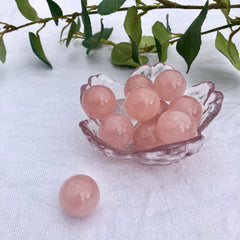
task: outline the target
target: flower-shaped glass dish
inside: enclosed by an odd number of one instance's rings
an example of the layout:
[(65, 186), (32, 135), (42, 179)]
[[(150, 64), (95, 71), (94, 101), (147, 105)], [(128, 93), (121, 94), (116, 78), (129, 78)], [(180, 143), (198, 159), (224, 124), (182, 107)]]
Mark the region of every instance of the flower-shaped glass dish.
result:
[[(220, 91), (215, 91), (215, 86), (213, 82), (201, 82), (201, 83), (187, 89), (184, 95), (188, 95), (197, 99), (203, 107), (203, 115), (195, 137), (186, 141), (164, 145), (147, 150), (139, 151), (135, 150), (133, 145), (131, 142), (125, 149), (118, 149), (111, 146), (99, 138), (98, 132), (100, 120), (92, 119), (81, 121), (79, 125), (82, 131), (90, 143), (104, 154), (117, 159), (135, 160), (141, 163), (163, 165), (168, 165), (176, 162), (199, 151), (202, 146), (204, 138), (202, 132), (218, 114), (221, 108), (223, 100), (223, 95)], [(124, 105), (124, 86), (113, 80), (107, 76), (102, 74), (89, 77), (88, 82), (81, 87), (80, 101), (85, 91), (92, 86), (97, 85), (102, 85), (110, 88), (115, 94), (117, 101), (115, 112), (118, 113), (122, 113), (127, 115)], [(169, 69), (173, 69), (172, 67), (161, 63), (159, 63), (153, 66), (149, 65), (142, 65), (133, 72), (131, 76), (142, 74), (147, 76), (153, 81), (158, 74), (163, 71)], [(131, 119), (132, 123), (135, 125), (137, 121)]]

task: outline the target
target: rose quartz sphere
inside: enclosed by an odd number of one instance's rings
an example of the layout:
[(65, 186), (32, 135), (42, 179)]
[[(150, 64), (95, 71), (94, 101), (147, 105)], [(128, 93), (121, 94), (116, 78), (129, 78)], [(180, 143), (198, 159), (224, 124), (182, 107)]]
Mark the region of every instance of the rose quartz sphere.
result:
[(144, 75), (137, 75), (130, 77), (127, 81), (124, 87), (124, 90), (125, 98), (129, 92), (134, 89), (140, 87), (148, 87), (153, 88), (153, 83), (149, 78)]
[(168, 110), (162, 114), (158, 120), (157, 125), (157, 132), (160, 139), (163, 143), (168, 144), (183, 141), (190, 139), (195, 136), (196, 130), (196, 126), (194, 121), (192, 117), (187, 113), (182, 111), (176, 110)]
[(153, 89), (146, 87), (138, 87), (140, 88), (133, 89), (127, 96), (125, 102), (125, 107), (128, 114), (133, 118), (139, 121), (147, 121), (153, 118), (158, 112), (160, 107), (160, 103), (159, 98), (157, 94)]
[(145, 122), (139, 123), (137, 125), (134, 130), (133, 137), (133, 141), (134, 145), (137, 150), (145, 150), (153, 148), (161, 145), (161, 142), (159, 138), (156, 129), (157, 125), (157, 121), (155, 118), (154, 120), (150, 120)]
[(122, 114), (118, 114), (114, 113), (109, 115), (101, 121), (99, 128), (99, 137), (110, 145), (116, 148), (122, 148), (129, 144), (131, 142), (133, 134), (133, 126), (131, 122), (128, 117)]
[(168, 109), (168, 103), (167, 103), (161, 99), (160, 100), (160, 106), (158, 114), (160, 114), (160, 115)]
[(178, 98), (173, 100), (170, 104), (168, 108), (170, 109), (174, 109), (179, 110), (186, 112), (192, 116), (194, 120), (196, 125), (198, 125), (201, 120), (203, 111), (202, 108), (201, 104), (194, 98), (189, 96), (182, 96)]
[(158, 120), (158, 119), (161, 115), (163, 113), (167, 110), (169, 105), (167, 104), (169, 103), (167, 103), (161, 99), (159, 99), (160, 103), (160, 107), (158, 112), (156, 116), (155, 115), (154, 119)]
[(99, 201), (100, 195), (99, 189), (95, 181), (90, 177), (86, 175), (75, 175), (66, 180), (61, 187), (59, 194), (59, 201), (61, 206), (66, 213), (71, 216), (81, 218), (79, 217), (84, 217), (92, 213), (95, 208), (96, 208)]
[(155, 78), (154, 85), (154, 90), (156, 91), (160, 98), (166, 101), (171, 101), (175, 98), (179, 96), (183, 95), (186, 89), (186, 81), (184, 77), (183, 77), (181, 73), (175, 70), (166, 70), (162, 72)]
[(101, 119), (105, 117), (109, 114), (113, 112), (116, 104), (116, 99), (114, 94), (111, 89), (108, 88), (104, 86), (96, 85), (95, 85), (86, 90), (83, 95), (81, 102), (84, 110), (90, 118), (99, 119)]

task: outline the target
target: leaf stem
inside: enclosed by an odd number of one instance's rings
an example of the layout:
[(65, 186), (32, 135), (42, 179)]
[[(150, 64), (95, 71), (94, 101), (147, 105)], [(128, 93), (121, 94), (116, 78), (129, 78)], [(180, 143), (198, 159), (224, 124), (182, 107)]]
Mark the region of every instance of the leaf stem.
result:
[(67, 20), (67, 23), (63, 28), (60, 34), (60, 42), (64, 41), (62, 39), (62, 38), (64, 30), (71, 24), (71, 21)]
[(232, 44), (232, 39), (235, 34), (240, 31), (240, 27), (236, 29), (237, 30), (232, 31), (230, 35), (229, 34), (228, 45), (228, 51), (229, 55), (234, 63), (236, 63), (236, 62), (231, 53), (230, 46), (231, 42)]
[(0, 21), (0, 24), (5, 25), (9, 25), (7, 23), (3, 22)]
[(233, 26), (240, 25), (240, 21), (238, 22), (237, 22), (230, 24), (224, 25), (220, 27), (214, 28), (207, 31), (202, 32), (201, 35), (203, 35), (217, 31), (228, 28)]
[(91, 6), (87, 6), (88, 11), (89, 13), (93, 10), (95, 10), (99, 7), (97, 5), (93, 5)]
[[(107, 40), (103, 38), (101, 38), (99, 42), (101, 44), (109, 45), (113, 46), (117, 45), (115, 43), (109, 40)], [(80, 32), (78, 32), (74, 34), (78, 36), (74, 36), (75, 39), (80, 38), (78, 39), (82, 39), (84, 40), (85, 38), (84, 33)], [(97, 42), (97, 40), (91, 38), (87, 40), (94, 42)], [(65, 39), (61, 40), (63, 41), (67, 40)]]
[(46, 26), (46, 22), (44, 22), (42, 26), (36, 33), (37, 37), (39, 37), (39, 32)]

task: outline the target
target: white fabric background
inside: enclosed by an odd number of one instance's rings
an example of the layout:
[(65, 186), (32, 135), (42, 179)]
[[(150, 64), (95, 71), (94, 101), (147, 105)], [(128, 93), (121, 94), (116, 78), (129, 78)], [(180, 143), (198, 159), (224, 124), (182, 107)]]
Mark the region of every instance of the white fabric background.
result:
[[(76, 41), (66, 49), (64, 45), (58, 44), (60, 30), (51, 21), (41, 33), (42, 42), (46, 53), (55, 68), (51, 71), (33, 55), (28, 38), (28, 31), (36, 31), (40, 26), (34, 26), (6, 35), (4, 39), (8, 53), (6, 64), (0, 66), (0, 240), (38, 240), (43, 239), (74, 240), (147, 239), (216, 240), (240, 240), (240, 142), (240, 72), (234, 69), (228, 60), (214, 48), (215, 33), (203, 36), (203, 42), (201, 50), (189, 73), (186, 77), (189, 86), (206, 80), (215, 82), (217, 90), (223, 91), (225, 97), (222, 111), (205, 132), (206, 138), (204, 145), (200, 152), (176, 164), (167, 167), (142, 165), (134, 162), (117, 161), (104, 156), (90, 146), (78, 127), (78, 123), (87, 117), (80, 107), (79, 98), (80, 87), (91, 74), (104, 73), (123, 83), (132, 72), (131, 68), (113, 66), (110, 61), (111, 47), (106, 47), (92, 52), (88, 57), (80, 42)], [(101, 193), (101, 199), (97, 209), (90, 217), (83, 219), (72, 218), (63, 213), (58, 202), (58, 192), (61, 185), (66, 178), (79, 173), (90, 175), (98, 182)], [(151, 12), (144, 17), (142, 22), (144, 35), (151, 34), (151, 27), (156, 20), (165, 21), (166, 12), (170, 13), (170, 22), (173, 32), (183, 32), (196, 16), (199, 11), (169, 10)], [(0, 0), (0, 20), (17, 25), (27, 22), (16, 9), (14, 1)], [(114, 42), (128, 41), (122, 25), (125, 13), (117, 13), (103, 18), (105, 26), (115, 28), (111, 38)], [(168, 63), (183, 73), (187, 70), (184, 61), (176, 52), (175, 46), (170, 46)], [(203, 27), (204, 30), (226, 24), (219, 11), (211, 10)], [(80, 10), (80, 0), (57, 0), (65, 14)], [(46, 2), (33, 0), (31, 2), (42, 18), (50, 15)], [(91, 16), (94, 32), (100, 29), (99, 16)], [(150, 55), (150, 63), (157, 63), (157, 55)], [(180, 1), (186, 3), (205, 4), (201, 1)], [(234, 9), (232, 16), (239, 15), (239, 9)], [(234, 39), (239, 48), (239, 35)], [(227, 36), (229, 30), (221, 31)], [(236, 0), (231, 3), (240, 3)], [(98, 1), (89, 1), (90, 4)], [(129, 5), (134, 2), (127, 1)]]

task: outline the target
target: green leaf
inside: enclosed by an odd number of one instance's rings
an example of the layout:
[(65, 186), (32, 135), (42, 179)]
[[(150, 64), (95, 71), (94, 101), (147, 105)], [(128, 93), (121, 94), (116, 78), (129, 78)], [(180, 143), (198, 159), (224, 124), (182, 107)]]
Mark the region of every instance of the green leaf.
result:
[(158, 21), (153, 25), (152, 30), (153, 34), (155, 39), (156, 45), (159, 61), (160, 62), (165, 62), (167, 59), (167, 52), (169, 44), (169, 40), (171, 37), (171, 35), (167, 28), (160, 22)]
[(38, 18), (37, 13), (34, 8), (30, 5), (28, 0), (15, 0), (16, 3), (19, 10), (24, 17), (31, 21), (34, 21), (39, 19), (39, 16)]
[[(231, 24), (231, 22), (229, 18), (229, 14), (231, 9), (230, 8), (229, 6), (231, 5), (230, 0), (222, 0), (221, 5), (226, 7), (228, 8), (222, 9), (221, 10), (226, 19), (227, 23), (227, 24)], [(232, 27), (231, 26), (229, 27), (232, 32)]]
[(82, 19), (84, 27), (84, 31), (85, 37), (86, 40), (90, 39), (92, 36), (92, 28), (90, 18), (84, 2), (84, 0), (81, 0), (82, 8)]
[(135, 0), (137, 6), (142, 5), (143, 6), (147, 6), (145, 3), (140, 0)]
[(31, 32), (29, 32), (29, 37), (32, 49), (35, 55), (47, 65), (51, 68), (52, 68), (52, 65), (51, 64), (45, 55), (45, 54), (42, 47), (40, 39), (40, 37)]
[(228, 58), (236, 69), (240, 70), (240, 64), (239, 53), (237, 49), (235, 44), (232, 42), (228, 43), (228, 42), (220, 32), (218, 32), (216, 38), (215, 43), (215, 47), (224, 55)]
[[(62, 10), (58, 4), (52, 0), (47, 0), (48, 5), (51, 13), (52, 15), (52, 17), (56, 17), (63, 16), (63, 14)], [(55, 19), (54, 21), (57, 26), (58, 26), (58, 19)]]
[(135, 61), (133, 62), (140, 63), (138, 51), (138, 47), (132, 38), (129, 36), (130, 39), (132, 43), (132, 59)]
[(98, 9), (98, 13), (101, 15), (107, 15), (115, 12), (123, 5), (126, 0), (104, 0), (99, 4)]
[(0, 38), (0, 61), (3, 63), (5, 63), (6, 59), (6, 52), (7, 54), (6, 49), (4, 42), (2, 38)]
[[(118, 65), (128, 66), (135, 67), (139, 66), (140, 64), (135, 62), (132, 58), (132, 44), (130, 43), (123, 42), (114, 46), (113, 51), (112, 49), (111, 59), (113, 63), (113, 64)], [(140, 54), (139, 59), (142, 65), (148, 61), (148, 58), (145, 56), (141, 56)]]
[[(221, 10), (226, 19), (227, 24), (230, 25), (232, 22), (233, 24), (232, 19), (230, 21), (229, 14), (231, 9), (230, 7), (231, 3), (230, 0), (213, 0), (218, 3), (219, 3), (220, 7), (227, 7), (222, 9)], [(229, 28), (232, 32), (233, 31), (232, 26), (229, 26)]]
[(87, 48), (87, 54), (89, 54), (91, 50), (98, 47), (101, 39), (103, 39), (107, 40), (110, 36), (112, 32), (113, 28), (104, 28), (104, 26), (102, 20), (101, 21), (101, 31), (93, 35), (89, 40), (85, 40), (82, 42), (83, 46)]
[(144, 50), (142, 49), (147, 49), (147, 52), (153, 53), (157, 51), (156, 49), (154, 37), (152, 36), (142, 36), (139, 46), (139, 49)]
[(73, 36), (77, 31), (77, 23), (76, 25), (75, 21), (72, 21), (68, 34), (67, 40), (66, 43), (66, 47), (68, 47), (73, 37)]
[(166, 17), (166, 27), (169, 32), (171, 32), (171, 28), (169, 24), (169, 14), (167, 14)]
[(77, 17), (77, 27), (76, 25), (77, 29), (76, 28), (77, 32), (79, 32), (81, 27), (81, 24), (80, 19), (81, 18)]
[(96, 38), (92, 38), (88, 40), (83, 41), (83, 46), (84, 46), (88, 49), (87, 52), (88, 55), (90, 51), (98, 46), (99, 43), (102, 36), (104, 30), (104, 26), (101, 18), (101, 31), (96, 35), (95, 33), (95, 36), (92, 36)]
[(155, 39), (155, 43), (157, 51), (159, 62), (164, 62), (163, 59), (163, 54), (162, 45), (161, 44), (157, 38), (153, 38)]
[(137, 10), (138, 9), (134, 6), (132, 7), (130, 7), (127, 12), (124, 23), (124, 28), (130, 39), (132, 44), (132, 57), (133, 61), (139, 64), (140, 64), (140, 61), (138, 51), (138, 46), (140, 43), (142, 34), (141, 19), (140, 20), (141, 15), (138, 15)]
[(188, 72), (192, 63), (198, 54), (201, 44), (201, 28), (204, 21), (206, 17), (208, 10), (208, 0), (198, 16), (178, 41), (177, 44), (177, 49), (178, 53), (182, 56), (187, 64), (187, 72)]
[(141, 40), (142, 32), (141, 22), (140, 15), (137, 14), (137, 9), (134, 5), (133, 7), (130, 7), (127, 12), (124, 23), (124, 26), (125, 30), (129, 37), (133, 38), (132, 39), (136, 44), (138, 46)]
[(230, 12), (230, 7), (229, 6), (231, 5), (230, 0), (222, 0), (221, 5), (228, 8), (224, 9), (222, 9), (222, 11), (226, 18), (229, 14)]
[(106, 40), (109, 38), (113, 30), (113, 28), (104, 28), (102, 32), (103, 33), (99, 32), (98, 33), (94, 34), (93, 38), (96, 39), (98, 39), (100, 34), (101, 34), (101, 39), (102, 38)]
[(226, 17), (229, 15), (230, 11), (231, 10), (229, 6), (231, 5), (231, 4), (230, 0), (214, 0), (215, 2), (220, 3), (220, 7), (227, 7), (225, 9), (221, 9), (221, 10), (225, 16)]

